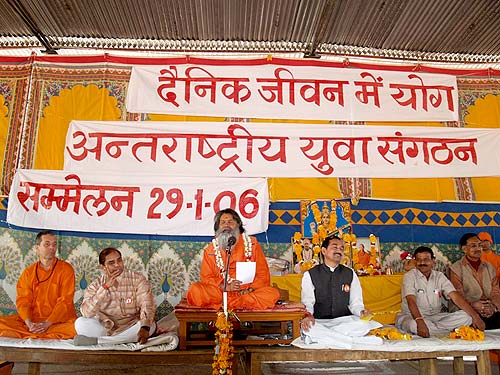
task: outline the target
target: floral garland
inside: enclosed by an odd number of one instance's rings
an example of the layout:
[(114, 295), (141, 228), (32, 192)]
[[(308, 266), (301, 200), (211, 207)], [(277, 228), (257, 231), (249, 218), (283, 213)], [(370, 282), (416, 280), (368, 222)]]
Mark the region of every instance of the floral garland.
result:
[(395, 328), (389, 327), (385, 327), (387, 328), (380, 328), (374, 329), (369, 332), (369, 335), (371, 335), (382, 338), (382, 339), (391, 340), (411, 340), (411, 335), (409, 334), (404, 334), (397, 329)]
[(233, 331), (233, 326), (229, 318), (233, 314), (229, 311), (227, 317), (223, 311), (219, 311), (215, 325), (218, 330), (215, 334), (215, 341), (216, 345), (215, 348), (214, 361), (212, 364), (212, 375), (232, 375), (233, 356), (234, 356), (232, 343)]
[(299, 232), (295, 232), (292, 239), (293, 246), (293, 250), (296, 256), (297, 263), (299, 264), (300, 272), (303, 273), (319, 263), (318, 258), (318, 254), (320, 253), (321, 249), (319, 245), (319, 238), (317, 233), (313, 235), (311, 242), (313, 246), (313, 259), (308, 261), (304, 261), (302, 255), (303, 247), (303, 243), (302, 234)]
[[(219, 269), (221, 274), (224, 275), (225, 270), (225, 266), (221, 256), (221, 252), (219, 248), (219, 244), (217, 239), (213, 239), (212, 242), (215, 252), (216, 264)], [(242, 234), (244, 246), (245, 259), (248, 263), (251, 259), (252, 255), (252, 244), (250, 236), (245, 233)], [(234, 280), (228, 275), (228, 283)]]
[(296, 256), (297, 260), (297, 262), (301, 262), (302, 260), (302, 236), (300, 232), (295, 232), (293, 236), (293, 246), (294, 252)]
[(461, 339), (473, 341), (484, 341), (485, 337), (484, 332), (475, 328), (468, 326), (461, 326), (450, 333), (449, 338), (454, 339)]

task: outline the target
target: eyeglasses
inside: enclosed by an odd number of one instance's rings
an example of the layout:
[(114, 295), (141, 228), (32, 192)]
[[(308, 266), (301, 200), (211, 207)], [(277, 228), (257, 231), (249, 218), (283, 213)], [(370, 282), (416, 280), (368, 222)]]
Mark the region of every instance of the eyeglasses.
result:
[(480, 248), (481, 246), (481, 242), (475, 242), (467, 244), (467, 247), (472, 248)]

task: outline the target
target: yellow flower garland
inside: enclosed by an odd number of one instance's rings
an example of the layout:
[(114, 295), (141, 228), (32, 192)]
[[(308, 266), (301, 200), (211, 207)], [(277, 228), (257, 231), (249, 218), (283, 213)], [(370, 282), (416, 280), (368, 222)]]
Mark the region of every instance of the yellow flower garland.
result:
[(232, 375), (233, 353), (232, 339), (233, 335), (233, 326), (229, 318), (232, 314), (230, 311), (227, 318), (223, 311), (219, 311), (215, 325), (217, 329), (215, 336), (215, 340), (216, 344), (215, 348), (214, 361), (212, 364), (213, 371), (212, 372), (213, 375)]
[(461, 326), (450, 333), (449, 338), (454, 339), (461, 339), (473, 341), (484, 341), (485, 337), (484, 332), (475, 328), (468, 326)]
[(405, 334), (401, 332), (397, 329), (392, 327), (387, 327), (385, 328), (380, 328), (374, 329), (369, 332), (369, 335), (373, 335), (380, 338), (388, 340), (411, 340), (411, 335), (409, 334)]
[(298, 263), (302, 261), (302, 234), (299, 232), (295, 232), (293, 238), (293, 246), (296, 257)]

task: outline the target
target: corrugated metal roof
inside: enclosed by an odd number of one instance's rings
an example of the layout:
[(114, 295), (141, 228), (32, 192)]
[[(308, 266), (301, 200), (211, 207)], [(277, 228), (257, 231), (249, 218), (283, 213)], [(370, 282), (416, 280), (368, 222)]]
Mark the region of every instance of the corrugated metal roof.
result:
[(500, 62), (500, 1), (496, 0), (0, 0), (0, 48), (25, 47), (39, 47), (53, 53), (67, 48), (126, 49), (193, 52), (198, 51), (266, 52), (297, 52), (313, 55), (326, 55), (345, 54), (387, 57), (389, 52), (400, 58), (410, 57), (418, 59), (459, 61)]

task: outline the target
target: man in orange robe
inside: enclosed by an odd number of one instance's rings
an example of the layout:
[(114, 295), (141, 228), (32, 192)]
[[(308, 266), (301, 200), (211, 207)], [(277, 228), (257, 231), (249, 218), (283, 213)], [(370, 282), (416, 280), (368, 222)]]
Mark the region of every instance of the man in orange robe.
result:
[(0, 317), (0, 336), (18, 338), (63, 339), (73, 338), (76, 334), (74, 327), (76, 316), (73, 300), (75, 287), (75, 281), (74, 270), (70, 264), (56, 257), (57, 241), (56, 235), (50, 231), (43, 231), (37, 234), (35, 248), (39, 260), (24, 270), (17, 283), (17, 294), (16, 305), (19, 315)]
[(500, 281), (500, 255), (493, 252), (491, 247), (493, 243), (492, 237), (489, 233), (485, 232), (479, 232), (478, 237), (481, 241), (482, 250), (481, 259), (483, 261), (491, 263), (495, 267), (497, 277)]
[[(193, 283), (188, 291), (187, 300), (190, 305), (219, 309), (222, 304), (224, 285), (224, 278), (227, 260), (227, 249), (231, 248), (228, 278), (226, 289), (228, 293), (228, 309), (237, 308), (259, 310), (273, 307), (279, 298), (279, 290), (270, 286), (270, 277), (269, 270), (265, 256), (259, 244), (255, 238), (246, 234), (238, 213), (231, 209), (225, 209), (216, 214), (214, 221), (215, 238), (209, 246), (205, 249), (201, 267), (201, 282)], [(256, 262), (255, 275), (252, 282), (243, 284), (240, 280), (236, 280), (236, 262)], [(230, 244), (235, 240), (234, 247)]]
[(364, 244), (360, 244), (360, 247), (358, 251), (358, 263), (362, 265), (364, 270), (365, 269), (368, 268), (370, 264), (371, 254), (365, 251), (365, 249)]

